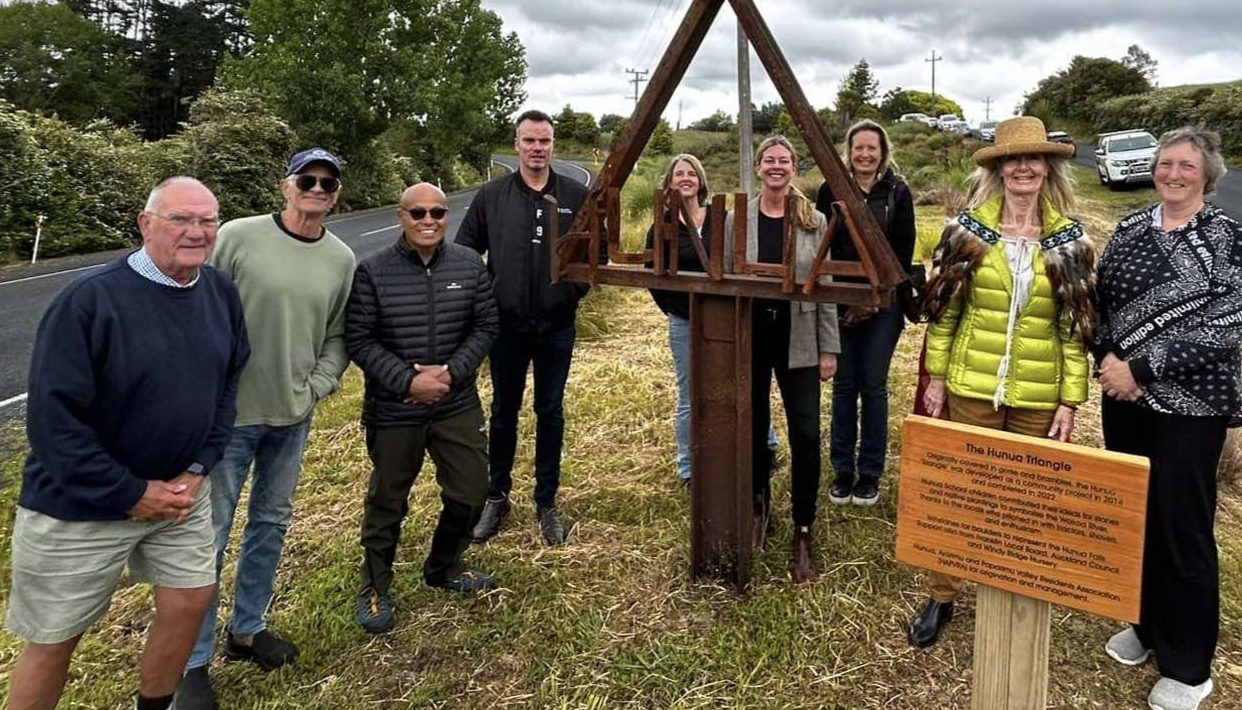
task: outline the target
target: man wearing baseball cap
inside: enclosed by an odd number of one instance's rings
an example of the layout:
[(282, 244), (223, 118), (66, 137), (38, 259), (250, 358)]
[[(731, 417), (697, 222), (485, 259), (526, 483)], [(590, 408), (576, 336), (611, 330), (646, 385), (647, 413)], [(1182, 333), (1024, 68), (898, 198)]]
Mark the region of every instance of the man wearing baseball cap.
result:
[[(340, 195), (342, 160), (320, 147), (295, 153), (279, 186), (286, 202), (283, 211), (232, 220), (221, 227), (211, 265), (233, 278), (240, 292), (253, 354), (241, 376), (238, 389), (238, 414), (229, 445), (219, 465), (212, 471), (212, 516), (215, 535), (216, 571), (219, 576), (242, 488), (254, 464), (245, 525), (236, 559), (236, 583), (223, 654), (226, 659), (251, 661), (269, 672), (297, 659), (297, 647), (266, 628), (265, 615), (272, 598), (274, 581), (292, 511), (292, 502), (315, 404), (335, 390), (349, 361), (344, 346), (344, 320), (355, 264), (353, 252), (323, 225)], [(177, 695), (176, 710), (208, 710), (217, 707), (207, 670), (215, 648), (215, 605), (205, 619)]]

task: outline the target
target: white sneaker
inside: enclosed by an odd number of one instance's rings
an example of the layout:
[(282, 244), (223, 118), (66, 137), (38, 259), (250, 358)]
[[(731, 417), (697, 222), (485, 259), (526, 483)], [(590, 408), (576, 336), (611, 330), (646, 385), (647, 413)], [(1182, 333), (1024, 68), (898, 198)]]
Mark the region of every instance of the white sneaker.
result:
[(1200, 685), (1192, 686), (1162, 676), (1154, 686), (1148, 697), (1148, 703), (1151, 710), (1197, 710), (1202, 700), (1210, 694), (1213, 688), (1213, 684), (1210, 678)]
[(1111, 637), (1106, 644), (1105, 649), (1107, 654), (1117, 662), (1127, 666), (1137, 666), (1145, 662), (1151, 654), (1150, 650), (1144, 647), (1131, 626)]

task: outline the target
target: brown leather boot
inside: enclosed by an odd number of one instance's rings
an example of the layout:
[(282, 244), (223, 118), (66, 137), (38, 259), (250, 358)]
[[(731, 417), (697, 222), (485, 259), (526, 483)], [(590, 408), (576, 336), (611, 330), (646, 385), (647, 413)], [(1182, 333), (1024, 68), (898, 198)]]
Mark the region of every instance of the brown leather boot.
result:
[(813, 537), (808, 527), (799, 526), (795, 528), (792, 545), (791, 576), (795, 584), (803, 584), (817, 581), (819, 576), (814, 562)]

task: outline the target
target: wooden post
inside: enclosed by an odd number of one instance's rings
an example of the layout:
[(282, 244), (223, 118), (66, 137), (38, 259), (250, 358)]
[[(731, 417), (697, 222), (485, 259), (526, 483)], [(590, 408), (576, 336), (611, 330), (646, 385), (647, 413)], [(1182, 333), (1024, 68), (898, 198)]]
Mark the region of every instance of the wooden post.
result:
[(977, 593), (977, 601), (974, 658), (973, 710), (1045, 710), (1047, 703), (1049, 638), (1051, 604), (980, 584)]
[(728, 580), (744, 591), (750, 579), (753, 514), (751, 376), (751, 299), (690, 293), (692, 438), (691, 531), (691, 572), (694, 577), (714, 577)]

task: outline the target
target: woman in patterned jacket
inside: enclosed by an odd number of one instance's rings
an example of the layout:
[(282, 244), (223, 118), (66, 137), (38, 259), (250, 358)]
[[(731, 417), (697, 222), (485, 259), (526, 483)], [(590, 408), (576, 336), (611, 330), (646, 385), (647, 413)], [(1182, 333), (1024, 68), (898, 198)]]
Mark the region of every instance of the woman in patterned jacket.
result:
[[(978, 150), (973, 157), (977, 165), (968, 209), (947, 225), (933, 257), (933, 268), (924, 292), (924, 310), (930, 321), (926, 343), (926, 366), (931, 378), (924, 395), (925, 410), (935, 418), (947, 406), (950, 420), (1026, 435), (1070, 440), (1076, 407), (1087, 398), (1089, 368), (1084, 343), (1091, 341), (1095, 326), (1094, 291), (1094, 248), (1078, 222), (1065, 216), (1074, 204), (1068, 163), (1073, 147), (1048, 141), (1042, 121), (1032, 117), (1015, 117), (997, 125), (995, 145)], [(909, 643), (922, 648), (934, 644), (942, 627), (951, 619), (954, 599), (962, 592), (963, 580), (933, 571), (929, 575), (930, 599), (908, 628)]]
[(1225, 171), (1218, 134), (1199, 127), (1185, 127), (1162, 135), (1152, 167), (1159, 203), (1120, 221), (1101, 259), (1099, 271), (1100, 333), (1093, 350), (1098, 362), (1104, 437), (1108, 449), (1149, 457), (1151, 468), (1145, 543), (1140, 623), (1113, 636), (1106, 644), (1107, 654), (1124, 665), (1140, 665), (1154, 652), (1161, 676), (1149, 695), (1149, 706), (1163, 710), (1192, 710), (1211, 692), (1210, 667), (1219, 631), (1219, 576), (1213, 525), (1216, 502), (1216, 473), (1228, 426), (1242, 423), (1242, 396), (1239, 385), (1239, 343), (1242, 336), (1242, 225), (1205, 200)]

